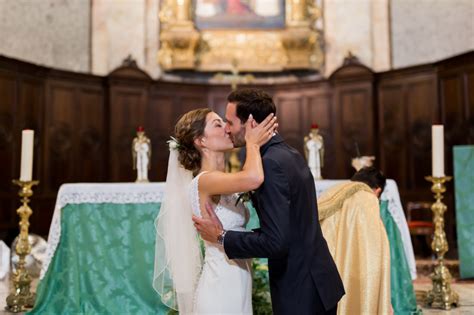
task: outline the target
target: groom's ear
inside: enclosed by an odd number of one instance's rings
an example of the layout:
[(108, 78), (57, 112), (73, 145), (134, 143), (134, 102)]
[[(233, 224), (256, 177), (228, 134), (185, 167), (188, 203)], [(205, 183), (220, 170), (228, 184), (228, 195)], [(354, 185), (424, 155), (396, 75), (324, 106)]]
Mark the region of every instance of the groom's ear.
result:
[(259, 125), (258, 124), (254, 119), (251, 121), (251, 127), (254, 128)]

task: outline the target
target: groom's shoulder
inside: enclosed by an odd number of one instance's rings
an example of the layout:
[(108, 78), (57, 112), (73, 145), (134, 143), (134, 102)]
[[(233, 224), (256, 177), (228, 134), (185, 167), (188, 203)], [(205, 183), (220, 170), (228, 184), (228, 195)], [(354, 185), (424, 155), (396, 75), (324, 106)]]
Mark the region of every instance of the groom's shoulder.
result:
[(266, 153), (265, 155), (278, 156), (290, 156), (295, 154), (299, 154), (299, 152), (285, 141), (281, 140), (280, 142), (274, 143), (267, 148)]
[(280, 142), (278, 143), (274, 143), (270, 145), (266, 148), (265, 152), (262, 158), (265, 159), (273, 159), (283, 155), (285, 155), (288, 150), (287, 147), (288, 147), (284, 142)]
[(290, 146), (289, 146), (285, 143), (283, 142), (270, 146), (265, 153), (262, 158), (263, 163), (270, 164), (275, 164), (280, 165), (288, 163), (292, 163), (291, 162), (293, 158), (292, 156), (293, 154)]

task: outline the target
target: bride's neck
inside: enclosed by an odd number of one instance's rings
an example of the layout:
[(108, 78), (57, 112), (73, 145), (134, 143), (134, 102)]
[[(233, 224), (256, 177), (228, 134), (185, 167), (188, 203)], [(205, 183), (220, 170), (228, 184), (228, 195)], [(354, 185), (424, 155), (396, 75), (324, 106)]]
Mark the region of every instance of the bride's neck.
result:
[(225, 156), (223, 152), (205, 152), (202, 156), (201, 167), (201, 171), (220, 171), (224, 172), (225, 170)]

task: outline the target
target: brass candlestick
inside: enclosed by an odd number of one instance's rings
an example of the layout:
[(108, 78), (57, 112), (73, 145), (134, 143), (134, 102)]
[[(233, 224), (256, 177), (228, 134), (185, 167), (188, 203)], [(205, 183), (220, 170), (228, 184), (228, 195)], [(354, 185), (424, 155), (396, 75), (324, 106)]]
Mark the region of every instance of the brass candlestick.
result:
[(22, 205), (17, 210), (17, 212), (20, 217), (19, 225), (20, 229), (19, 239), (15, 248), (16, 253), (19, 257), (19, 261), (18, 266), (13, 275), (14, 292), (9, 295), (6, 300), (7, 303), (6, 310), (13, 312), (22, 312), (34, 306), (35, 296), (30, 290), (31, 279), (25, 266), (25, 259), (31, 250), (31, 246), (28, 240), (29, 221), (32, 211), (28, 204), (30, 202), (29, 198), (33, 195), (32, 186), (37, 185), (40, 181), (29, 181), (13, 180), (13, 183), (20, 186), (19, 195), (21, 198)]
[(446, 190), (444, 183), (453, 179), (449, 176), (437, 177), (428, 176), (424, 179), (433, 183), (431, 190), (434, 194), (436, 202), (432, 204), (431, 209), (433, 213), (434, 233), (433, 239), (431, 245), (432, 250), (437, 255), (436, 264), (434, 270), (430, 277), (432, 281), (433, 288), (427, 292), (425, 299), (425, 303), (429, 306), (446, 310), (451, 309), (451, 305), (458, 306), (458, 294), (451, 289), (451, 282), (452, 278), (448, 268), (444, 264), (444, 255), (448, 250), (448, 245), (444, 228), (444, 213), (448, 207), (441, 201), (443, 198), (443, 194)]

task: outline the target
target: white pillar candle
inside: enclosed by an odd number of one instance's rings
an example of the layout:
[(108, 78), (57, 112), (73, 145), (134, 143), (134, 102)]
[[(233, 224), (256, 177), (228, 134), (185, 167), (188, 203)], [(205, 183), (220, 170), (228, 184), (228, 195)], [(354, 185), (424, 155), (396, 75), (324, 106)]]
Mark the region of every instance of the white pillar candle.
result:
[(444, 169), (444, 125), (433, 125), (432, 128), (432, 177), (441, 177), (445, 176)]
[(33, 156), (34, 130), (23, 130), (22, 133), (21, 165), (20, 180), (23, 181), (31, 181), (32, 179)]

